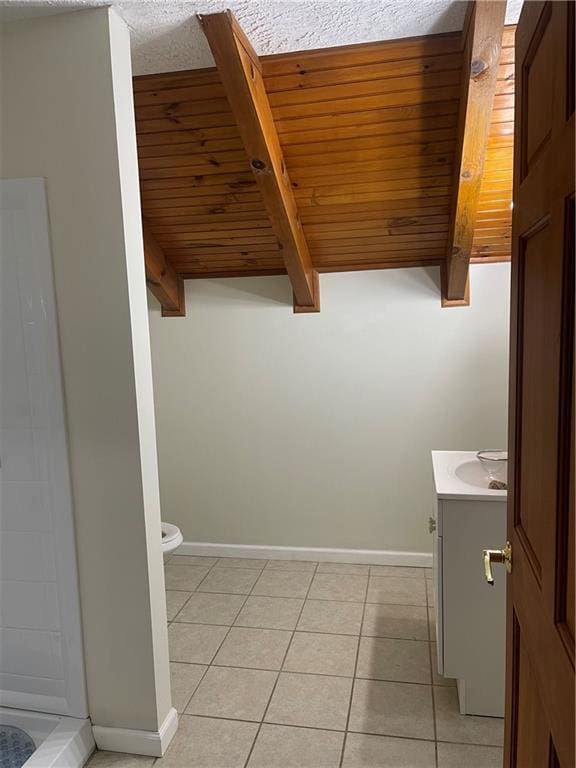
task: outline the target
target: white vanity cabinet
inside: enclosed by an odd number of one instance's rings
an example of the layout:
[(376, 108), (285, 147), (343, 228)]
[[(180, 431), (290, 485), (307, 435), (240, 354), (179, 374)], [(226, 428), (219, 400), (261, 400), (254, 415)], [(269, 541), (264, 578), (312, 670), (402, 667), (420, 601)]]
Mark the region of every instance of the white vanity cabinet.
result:
[(505, 617), (506, 571), (503, 566), (494, 566), (495, 583), (491, 587), (485, 579), (482, 557), (482, 549), (498, 549), (504, 547), (506, 540), (506, 491), (491, 491), (474, 452), (432, 451), (436, 497), (433, 510), (434, 558), (434, 576), (438, 669), (445, 677), (457, 679), (460, 713), (503, 717), (505, 681)]

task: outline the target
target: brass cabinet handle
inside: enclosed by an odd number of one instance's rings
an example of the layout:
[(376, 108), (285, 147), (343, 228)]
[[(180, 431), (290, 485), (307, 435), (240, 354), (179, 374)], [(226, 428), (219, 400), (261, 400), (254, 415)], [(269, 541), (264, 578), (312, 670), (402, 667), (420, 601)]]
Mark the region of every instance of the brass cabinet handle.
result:
[(486, 580), (489, 585), (494, 585), (494, 578), (492, 572), (492, 563), (504, 563), (507, 571), (509, 574), (512, 569), (512, 550), (510, 542), (507, 542), (505, 548), (501, 550), (484, 549), (482, 553), (485, 577)]

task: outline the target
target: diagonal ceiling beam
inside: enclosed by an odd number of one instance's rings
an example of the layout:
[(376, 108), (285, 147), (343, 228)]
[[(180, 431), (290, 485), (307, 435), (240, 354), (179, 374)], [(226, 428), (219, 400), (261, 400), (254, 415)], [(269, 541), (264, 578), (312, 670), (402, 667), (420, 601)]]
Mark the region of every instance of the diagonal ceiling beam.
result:
[(314, 269), (300, 221), (263, 81), (260, 62), (250, 43), (230, 11), (220, 13), (201, 15), (199, 19), (215, 60), (226, 94), (234, 115), (273, 229), (278, 241), (294, 294), (294, 308), (296, 312), (310, 312), (319, 311), (318, 275)]
[(492, 109), (499, 65), (506, 8), (506, 0), (478, 0), (470, 3), (463, 32), (464, 44), (464, 57), (462, 75), (455, 184), (444, 285), (442, 293), (442, 306), (462, 305), (467, 302), (469, 267), (484, 164), (487, 149)]
[(185, 316), (185, 302), (183, 281), (168, 261), (161, 247), (156, 240), (147, 223), (143, 221), (144, 254), (145, 260), (146, 283), (161, 305), (163, 317), (178, 317)]

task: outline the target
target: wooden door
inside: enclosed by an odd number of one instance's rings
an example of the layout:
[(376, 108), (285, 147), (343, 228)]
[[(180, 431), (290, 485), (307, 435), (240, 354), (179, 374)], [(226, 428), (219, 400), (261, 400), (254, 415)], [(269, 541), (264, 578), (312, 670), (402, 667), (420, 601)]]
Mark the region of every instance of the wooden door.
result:
[(516, 33), (516, 96), (511, 331), (510, 416), (509, 434), (510, 474), (508, 533), (512, 546), (512, 571), (508, 580), (507, 638), (507, 676), (505, 762), (506, 768), (574, 768), (574, 432), (573, 428), (574, 362), (574, 2), (526, 2)]

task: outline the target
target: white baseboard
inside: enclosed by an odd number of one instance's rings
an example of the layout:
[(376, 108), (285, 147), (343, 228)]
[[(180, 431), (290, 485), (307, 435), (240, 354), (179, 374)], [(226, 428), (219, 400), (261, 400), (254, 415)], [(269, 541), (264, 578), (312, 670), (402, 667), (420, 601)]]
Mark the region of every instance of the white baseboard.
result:
[(93, 726), (93, 733), (96, 744), (99, 750), (121, 752), (158, 757), (163, 756), (178, 728), (178, 715), (176, 709), (171, 708), (158, 732), (100, 726)]
[(204, 556), (231, 557), (244, 557), (258, 559), (273, 559), (296, 560), (324, 561), (346, 563), (424, 567), (432, 567), (432, 553), (421, 552), (328, 548), (292, 547), (194, 542), (183, 542), (174, 554)]

